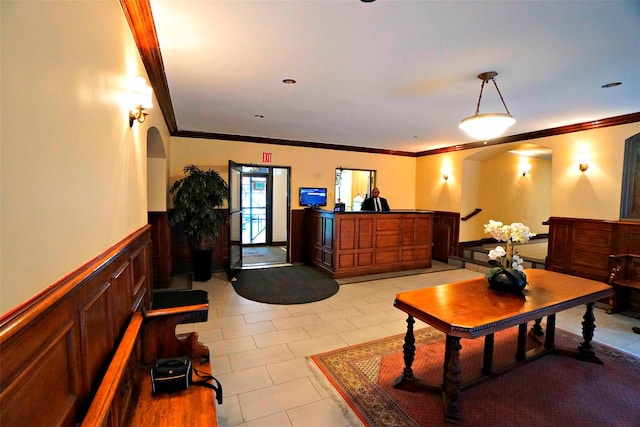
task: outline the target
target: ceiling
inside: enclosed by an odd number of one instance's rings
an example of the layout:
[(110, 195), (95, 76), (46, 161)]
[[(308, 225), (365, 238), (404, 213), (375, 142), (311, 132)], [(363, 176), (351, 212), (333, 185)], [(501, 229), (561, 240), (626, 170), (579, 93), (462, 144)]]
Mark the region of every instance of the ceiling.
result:
[[(201, 1), (149, 0), (177, 131), (232, 135), (416, 153), (476, 142), (457, 128), (461, 119), (474, 114), (482, 81), (476, 77), (480, 72), (497, 71), (496, 81), (509, 110), (518, 122), (505, 133), (506, 137), (640, 112), (640, 1), (384, 1), (364, 2), (356, 0), (246, 1)], [(479, 113), (504, 112), (504, 108), (492, 83), (484, 89)], [(609, 88), (601, 87), (615, 81), (623, 84)], [(284, 84), (283, 79), (294, 79), (296, 84)]]

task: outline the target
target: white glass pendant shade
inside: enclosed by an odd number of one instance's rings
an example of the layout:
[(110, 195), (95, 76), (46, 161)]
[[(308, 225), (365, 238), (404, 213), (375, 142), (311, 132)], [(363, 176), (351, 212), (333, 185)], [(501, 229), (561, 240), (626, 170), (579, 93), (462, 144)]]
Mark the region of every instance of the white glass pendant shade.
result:
[[(475, 139), (486, 141), (497, 137), (503, 134), (509, 127), (513, 125), (516, 121), (510, 113), (495, 80), (497, 74), (494, 70), (479, 74), (477, 77), (482, 80), (482, 83), (476, 108), (475, 115), (464, 118), (459, 124), (459, 128)], [(480, 106), (485, 83), (492, 81), (496, 90), (505, 109), (506, 113), (489, 113), (479, 114)]]
[(495, 138), (501, 135), (517, 121), (510, 114), (504, 113), (487, 113), (483, 114), (478, 114), (464, 118), (460, 123), (458, 127), (472, 137), (479, 140), (487, 140)]

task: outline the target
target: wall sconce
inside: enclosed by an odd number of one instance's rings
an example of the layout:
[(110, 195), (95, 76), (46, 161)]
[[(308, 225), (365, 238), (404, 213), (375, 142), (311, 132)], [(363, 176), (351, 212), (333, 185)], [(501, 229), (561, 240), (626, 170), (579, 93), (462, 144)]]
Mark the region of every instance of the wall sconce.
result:
[(144, 122), (148, 113), (145, 112), (145, 109), (149, 109), (153, 107), (152, 100), (152, 88), (146, 85), (146, 80), (142, 77), (138, 77), (131, 79), (129, 88), (130, 104), (132, 107), (129, 113), (129, 123), (131, 128), (136, 120), (141, 123)]
[(445, 181), (448, 180), (449, 176), (447, 173), (443, 173), (442, 177)]
[(524, 177), (530, 174), (531, 169), (531, 165), (527, 163), (525, 164), (521, 164), (520, 169), (521, 167), (521, 173), (522, 177)]
[(581, 172), (585, 172), (587, 171), (589, 166), (586, 155), (584, 154), (580, 154), (578, 158), (579, 164), (579, 169)]

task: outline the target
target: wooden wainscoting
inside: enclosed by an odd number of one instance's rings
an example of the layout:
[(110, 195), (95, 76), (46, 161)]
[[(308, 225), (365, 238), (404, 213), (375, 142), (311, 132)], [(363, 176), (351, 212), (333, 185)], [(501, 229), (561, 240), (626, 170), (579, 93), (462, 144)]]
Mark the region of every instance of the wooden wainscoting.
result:
[(148, 212), (148, 221), (151, 226), (152, 258), (153, 284), (155, 288), (168, 288), (172, 277), (172, 250), (171, 227), (168, 212)]
[(433, 259), (448, 263), (448, 256), (460, 256), (462, 252), (459, 247), (460, 214), (457, 212), (433, 211)]
[(142, 307), (150, 308), (152, 293), (150, 225), (146, 225), (20, 306), (0, 317), (0, 353), (2, 357), (2, 368), (0, 372), (0, 426), (73, 426), (80, 423), (110, 359), (134, 312)]
[[(181, 273), (193, 271), (192, 266), (191, 251), (185, 240), (184, 233), (182, 226), (172, 226), (172, 256), (173, 264), (172, 268), (174, 272)], [(229, 213), (228, 209), (224, 209), (225, 221), (221, 223), (212, 253), (212, 271), (226, 271), (229, 266), (229, 237), (228, 233), (229, 225), (228, 223)]]
[(549, 244), (547, 262), (547, 269), (600, 281), (607, 281), (611, 271), (610, 259), (609, 254), (640, 254), (640, 222), (614, 221), (558, 217), (550, 217), (549, 222)]

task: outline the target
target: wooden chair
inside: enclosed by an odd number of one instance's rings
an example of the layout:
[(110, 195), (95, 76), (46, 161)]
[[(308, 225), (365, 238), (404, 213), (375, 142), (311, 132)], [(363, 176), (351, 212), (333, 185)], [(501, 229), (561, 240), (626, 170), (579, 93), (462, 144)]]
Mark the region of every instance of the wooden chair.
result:
[(620, 312), (636, 318), (640, 318), (640, 255), (636, 254), (619, 254), (610, 256), (611, 273), (609, 279), (609, 284), (613, 287), (614, 293), (609, 302), (610, 308), (607, 313), (613, 313)]

